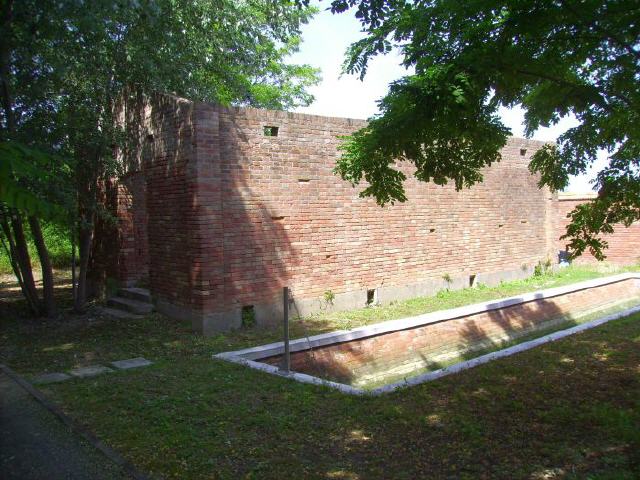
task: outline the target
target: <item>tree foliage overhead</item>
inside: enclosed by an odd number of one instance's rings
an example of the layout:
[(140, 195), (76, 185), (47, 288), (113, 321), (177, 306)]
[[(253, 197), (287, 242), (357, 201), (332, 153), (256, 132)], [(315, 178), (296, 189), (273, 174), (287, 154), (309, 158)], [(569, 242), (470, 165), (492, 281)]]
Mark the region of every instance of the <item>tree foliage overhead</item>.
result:
[[(287, 0), (0, 0), (0, 215), (4, 236), (15, 238), (15, 252), (22, 252), (20, 266), (14, 261), (16, 275), (26, 278), (25, 285), (33, 283), (22, 224), (22, 215), (29, 214), (29, 226), (38, 231), (37, 217), (53, 215), (54, 205), (70, 206), (80, 256), (76, 308), (83, 304), (95, 221), (100, 212), (97, 186), (100, 179), (113, 176), (118, 171), (113, 156), (114, 147), (126, 141), (115, 122), (116, 100), (124, 91), (139, 95), (168, 92), (195, 100), (276, 109), (285, 109), (308, 104), (314, 99), (306, 89), (318, 81), (318, 71), (310, 66), (287, 63), (287, 57), (298, 49), (301, 27), (315, 12), (314, 8), (300, 6)], [(42, 240), (39, 254), (44, 271), (46, 248)], [(37, 159), (53, 160), (43, 172)], [(62, 192), (68, 193), (63, 199), (53, 197)]]
[(4, 203), (7, 207), (15, 209), (25, 214), (56, 221), (63, 221), (67, 215), (62, 206), (67, 196), (63, 185), (55, 191), (49, 193), (48, 198), (43, 198), (35, 193), (45, 191), (50, 186), (63, 180), (61, 177), (67, 176), (68, 170), (64, 161), (55, 156), (39, 150), (27, 147), (17, 142), (12, 141), (0, 142), (0, 204)]
[(311, 8), (299, 8), (287, 1), (257, 0), (237, 2), (233, 0), (22, 0), (2, 0), (2, 10), (6, 23), (0, 40), (3, 53), (3, 82), (0, 139), (18, 141), (30, 147), (59, 154), (69, 160), (69, 165), (87, 182), (92, 182), (94, 173), (98, 176), (109, 172), (108, 163), (114, 144), (119, 141), (113, 118), (115, 99), (125, 90), (146, 93), (169, 92), (196, 100), (279, 109), (309, 104), (313, 99), (306, 89), (318, 81), (317, 71), (310, 66), (289, 64), (285, 58), (297, 50), (300, 40), (300, 28), (316, 11)]
[(417, 179), (443, 185), (452, 180), (458, 190), (482, 181), (481, 169), (500, 159), (499, 149), (505, 145), (510, 131), (500, 120), (497, 109), (521, 104), (525, 111), (525, 132), (530, 137), (538, 127), (556, 124), (560, 119), (573, 113), (580, 123), (559, 137), (556, 145), (547, 146), (535, 154), (529, 168), (540, 175), (540, 184), (559, 191), (568, 186), (570, 176), (585, 173), (601, 148), (609, 152), (609, 165), (597, 174), (598, 199), (574, 211), (567, 231), (572, 255), (578, 255), (588, 249), (600, 259), (605, 245), (598, 234), (610, 232), (617, 222), (628, 224), (640, 218), (640, 3), (636, 0), (509, 0), (437, 0), (421, 1), (397, 0), (334, 0), (331, 8), (335, 13), (354, 8), (366, 35), (348, 49), (345, 71), (365, 76), (370, 59), (398, 47), (405, 65), (415, 72), (391, 84), (389, 92), (380, 102), (381, 114), (347, 140), (336, 171), (345, 179), (357, 185), (363, 178), (370, 184), (361, 194), (373, 196), (381, 204), (406, 200), (403, 185), (406, 176), (395, 168), (397, 161), (409, 161), (415, 165)]

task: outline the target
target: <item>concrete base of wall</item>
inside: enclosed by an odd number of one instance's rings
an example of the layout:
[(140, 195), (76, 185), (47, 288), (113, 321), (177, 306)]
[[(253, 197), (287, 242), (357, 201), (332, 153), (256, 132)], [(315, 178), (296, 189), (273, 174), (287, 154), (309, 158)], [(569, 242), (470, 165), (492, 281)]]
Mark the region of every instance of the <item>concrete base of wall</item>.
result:
[[(392, 302), (427, 296), (432, 296), (445, 289), (456, 290), (477, 286), (481, 284), (492, 286), (497, 285), (501, 282), (527, 278), (533, 274), (533, 268), (527, 267), (518, 269), (489, 273), (467, 274), (444, 278), (435, 278), (416, 283), (400, 286), (381, 286), (376, 288), (372, 287), (373, 293), (373, 304), (380, 305), (386, 305)], [(294, 299), (290, 307), (291, 314), (295, 317), (305, 317), (320, 312), (335, 312), (367, 307), (369, 296), (368, 292), (370, 289), (336, 294), (332, 302), (327, 302), (324, 298), (306, 299)], [(257, 317), (258, 323), (262, 320)]]
[(170, 317), (191, 322), (193, 331), (208, 336), (220, 332), (240, 328), (241, 324), (241, 314), (236, 315), (231, 312), (218, 312), (205, 314), (183, 306), (176, 305), (164, 300), (154, 298), (154, 304), (156, 311)]
[[(384, 305), (392, 302), (425, 296), (432, 296), (445, 289), (458, 290), (484, 284), (492, 287), (503, 281), (509, 281), (527, 278), (533, 274), (533, 267), (521, 268), (497, 272), (459, 275), (451, 278), (435, 278), (412, 284), (401, 286), (381, 286), (368, 289), (335, 294), (331, 300), (324, 298), (296, 298), (293, 289), (289, 307), (291, 318), (305, 317), (322, 312), (338, 312), (366, 307), (369, 296), (368, 290), (374, 290), (374, 304)], [(242, 327), (242, 306), (227, 311), (204, 314), (185, 307), (173, 304), (165, 300), (155, 299), (154, 303), (157, 311), (171, 317), (191, 321), (194, 331), (206, 335)], [(268, 302), (252, 305), (256, 324), (260, 326), (280, 326), (283, 318), (283, 298), (279, 296)]]

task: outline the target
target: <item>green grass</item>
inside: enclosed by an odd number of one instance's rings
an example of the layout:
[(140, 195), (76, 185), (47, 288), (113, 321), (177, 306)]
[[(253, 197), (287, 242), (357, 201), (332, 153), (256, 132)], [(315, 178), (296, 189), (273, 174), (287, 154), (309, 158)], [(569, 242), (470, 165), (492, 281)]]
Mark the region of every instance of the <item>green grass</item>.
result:
[[(632, 316), (562, 340), (452, 376), (380, 397), (351, 397), (323, 387), (305, 385), (211, 358), (213, 353), (272, 341), (280, 337), (277, 331), (253, 329), (205, 338), (190, 334), (189, 325), (153, 314), (139, 321), (101, 321), (94, 315), (70, 318), (48, 326), (12, 316), (10, 311), (2, 311), (0, 349), (2, 360), (25, 375), (143, 355), (156, 363), (151, 367), (54, 385), (45, 389), (72, 416), (89, 426), (98, 436), (143, 469), (166, 478), (194, 479), (229, 478), (413, 479), (417, 478), (504, 479), (532, 478), (605, 479), (639, 478), (640, 474), (640, 315)], [(592, 278), (603, 273), (592, 269), (574, 268), (552, 275), (493, 288), (481, 288), (344, 314), (333, 314), (293, 324), (313, 334), (330, 328), (352, 326), (454, 306)]]
[[(68, 229), (54, 224), (42, 223), (43, 236), (48, 249), (51, 261), (54, 268), (63, 268), (68, 267), (71, 263), (71, 244)], [(12, 273), (11, 264), (4, 248), (0, 248), (0, 274), (8, 274)], [(34, 265), (38, 265), (38, 259), (37, 252), (28, 228), (26, 228), (25, 235), (26, 233), (30, 256)]]

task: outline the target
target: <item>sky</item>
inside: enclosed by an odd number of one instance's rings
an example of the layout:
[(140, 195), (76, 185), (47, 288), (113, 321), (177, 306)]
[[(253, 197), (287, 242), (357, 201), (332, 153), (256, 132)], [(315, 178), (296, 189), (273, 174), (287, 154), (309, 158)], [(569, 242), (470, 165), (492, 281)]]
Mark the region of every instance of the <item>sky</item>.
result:
[[(367, 74), (362, 82), (356, 75), (341, 74), (341, 70), (345, 51), (350, 44), (362, 37), (359, 23), (351, 11), (335, 15), (323, 9), (328, 6), (330, 2), (323, 2), (319, 5), (321, 10), (302, 30), (303, 40), (300, 51), (291, 57), (291, 63), (305, 63), (321, 69), (322, 82), (309, 90), (315, 96), (315, 100), (309, 107), (299, 107), (297, 112), (328, 116), (366, 119), (378, 113), (377, 101), (384, 96), (387, 91), (389, 83), (408, 73), (400, 64), (401, 59), (396, 51), (384, 56), (379, 56), (370, 62)], [(602, 152), (599, 159), (585, 175), (573, 178), (566, 192), (582, 193), (591, 191), (592, 187), (589, 182), (597, 171), (606, 164), (606, 155)], [(575, 118), (564, 118), (557, 125), (547, 128), (541, 127), (532, 137), (537, 140), (554, 141), (561, 134), (578, 123)], [(523, 110), (519, 108), (507, 109), (501, 107), (500, 114), (503, 121), (511, 130), (514, 136), (523, 137)]]

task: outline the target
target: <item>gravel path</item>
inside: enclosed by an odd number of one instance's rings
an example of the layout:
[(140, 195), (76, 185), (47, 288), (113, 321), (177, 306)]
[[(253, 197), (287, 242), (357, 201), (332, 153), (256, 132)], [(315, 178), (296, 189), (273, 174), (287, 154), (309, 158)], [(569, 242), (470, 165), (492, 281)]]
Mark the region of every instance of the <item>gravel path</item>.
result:
[(4, 373), (0, 371), (0, 480), (42, 480), (85, 479), (100, 480), (115, 479), (119, 480), (128, 478), (121, 469), (99, 451), (72, 432), (61, 422)]

